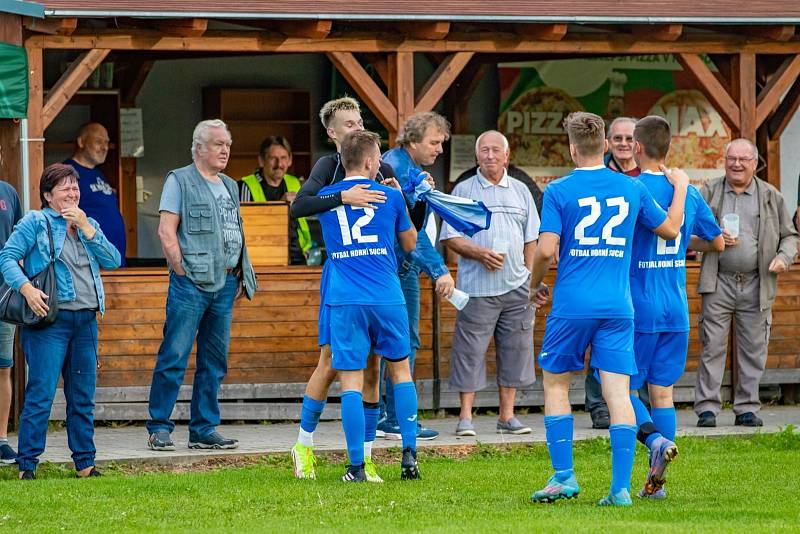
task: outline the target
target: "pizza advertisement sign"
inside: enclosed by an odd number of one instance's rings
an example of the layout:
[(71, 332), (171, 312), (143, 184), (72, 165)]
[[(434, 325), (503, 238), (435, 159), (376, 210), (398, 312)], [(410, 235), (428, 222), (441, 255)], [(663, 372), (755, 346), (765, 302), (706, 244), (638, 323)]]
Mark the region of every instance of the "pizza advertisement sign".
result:
[(545, 61), (503, 64), (499, 68), (501, 99), (498, 127), (508, 138), (511, 150), (511, 162), (527, 171), (542, 188), (550, 181), (570, 172), (574, 167), (570, 157), (567, 136), (562, 126), (563, 119), (572, 111), (589, 111), (602, 116), (608, 124), (617, 116), (640, 118), (649, 115), (660, 115), (669, 121), (673, 135), (667, 165), (684, 168), (695, 184), (724, 173), (724, 147), (731, 139), (730, 129), (702, 93), (694, 88), (692, 82), (671, 55), (656, 55)]

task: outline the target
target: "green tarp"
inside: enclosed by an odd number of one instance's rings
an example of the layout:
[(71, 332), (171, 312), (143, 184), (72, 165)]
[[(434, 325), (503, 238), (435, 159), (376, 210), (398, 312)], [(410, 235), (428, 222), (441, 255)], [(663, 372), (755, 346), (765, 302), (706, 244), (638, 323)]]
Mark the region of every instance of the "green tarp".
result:
[(25, 118), (27, 113), (29, 87), (28, 82), (28, 68), (27, 55), (24, 48), (0, 42), (0, 118)]

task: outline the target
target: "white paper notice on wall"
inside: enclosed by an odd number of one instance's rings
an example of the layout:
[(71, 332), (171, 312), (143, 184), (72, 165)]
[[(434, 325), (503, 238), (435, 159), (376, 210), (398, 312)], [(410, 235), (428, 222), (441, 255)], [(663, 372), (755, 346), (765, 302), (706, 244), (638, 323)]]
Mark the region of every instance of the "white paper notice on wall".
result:
[(120, 121), (121, 157), (129, 157), (138, 158), (142, 157), (144, 153), (142, 114), (141, 108), (120, 108)]
[(457, 179), (460, 174), (476, 165), (475, 154), (475, 147), (476, 135), (452, 135), (450, 141), (451, 154), (449, 179), (452, 183)]

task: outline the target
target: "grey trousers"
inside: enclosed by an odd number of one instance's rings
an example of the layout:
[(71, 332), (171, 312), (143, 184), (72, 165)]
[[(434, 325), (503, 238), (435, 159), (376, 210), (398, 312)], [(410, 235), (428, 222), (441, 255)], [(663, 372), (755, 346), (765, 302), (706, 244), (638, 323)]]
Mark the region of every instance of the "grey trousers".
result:
[(721, 408), (721, 396), (720, 389), (725, 368), (729, 331), (732, 319), (736, 321), (736, 370), (733, 412), (738, 415), (748, 412), (757, 412), (761, 406), (759, 398), (759, 383), (765, 367), (772, 319), (772, 309), (759, 310), (759, 278), (757, 273), (719, 273), (716, 292), (702, 295), (702, 314), (699, 321), (699, 334), (703, 347), (697, 373), (694, 408), (697, 414), (707, 411), (717, 414)]

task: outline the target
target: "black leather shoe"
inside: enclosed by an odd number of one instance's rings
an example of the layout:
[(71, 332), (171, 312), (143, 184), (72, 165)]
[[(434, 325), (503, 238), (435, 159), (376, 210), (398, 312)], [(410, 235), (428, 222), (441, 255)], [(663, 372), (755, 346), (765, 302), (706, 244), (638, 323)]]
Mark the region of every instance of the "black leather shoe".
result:
[(745, 413), (737, 415), (735, 419), (735, 426), (758, 427), (763, 426), (763, 421), (757, 416), (752, 412), (745, 412)]
[(31, 470), (25, 470), (27, 471), (22, 471), (20, 478), (22, 480), (34, 480), (36, 479), (35, 472)]
[(592, 426), (593, 429), (608, 429), (610, 425), (610, 417), (608, 412), (604, 410), (595, 410), (597, 411), (591, 412)]
[(709, 411), (705, 411), (698, 415), (697, 427), (716, 427), (716, 418), (713, 412)]

